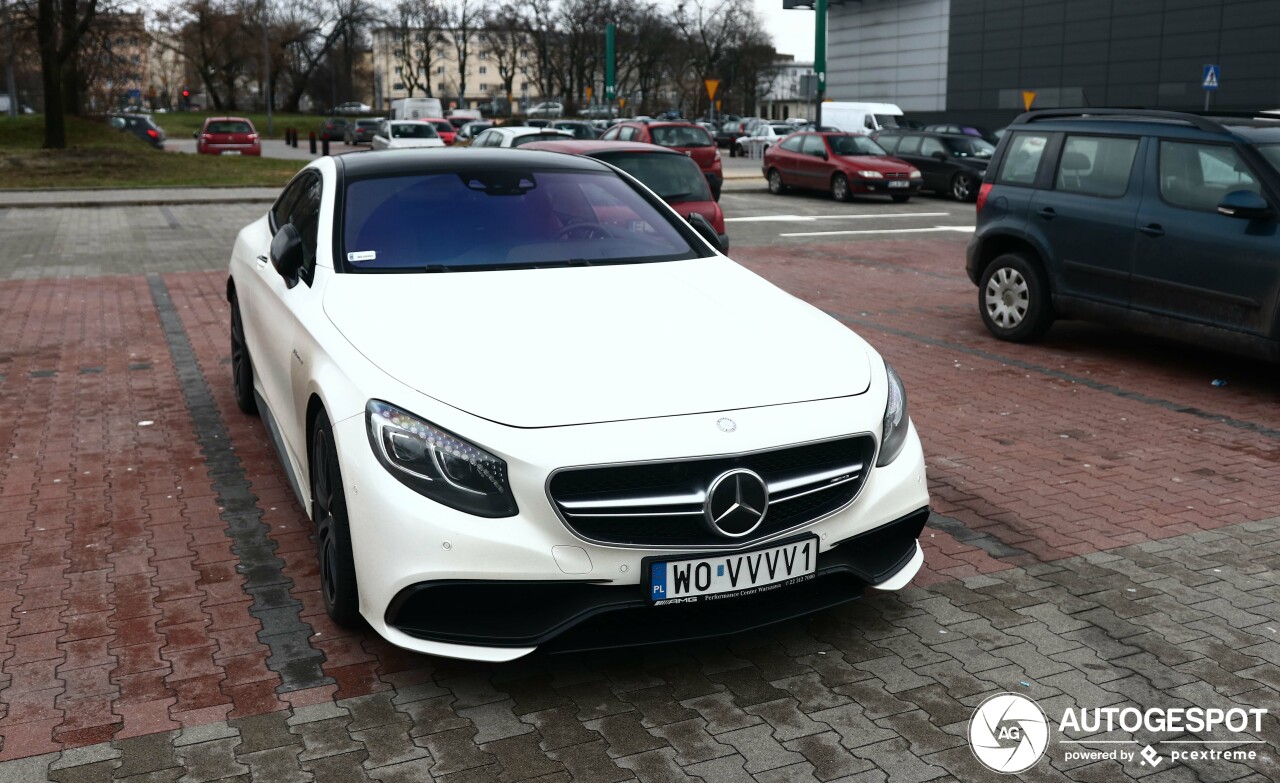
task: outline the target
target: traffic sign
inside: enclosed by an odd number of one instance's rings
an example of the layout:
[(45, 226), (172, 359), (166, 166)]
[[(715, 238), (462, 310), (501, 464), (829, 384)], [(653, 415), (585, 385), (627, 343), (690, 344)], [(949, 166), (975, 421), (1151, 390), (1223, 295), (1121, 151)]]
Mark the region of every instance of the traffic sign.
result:
[(1037, 95), (1036, 91), (1022, 91), (1022, 96), (1024, 104), (1024, 110), (1029, 112)]
[(717, 79), (705, 79), (704, 83), (710, 100), (714, 100), (720, 81)]
[(1203, 89), (1207, 91), (1214, 91), (1218, 89), (1220, 85), (1220, 79), (1219, 66), (1215, 64), (1206, 64), (1204, 67), (1204, 74), (1202, 84)]
[(585, 97), (590, 101), (593, 95), (593, 86), (586, 86), (584, 91), (585, 93)]

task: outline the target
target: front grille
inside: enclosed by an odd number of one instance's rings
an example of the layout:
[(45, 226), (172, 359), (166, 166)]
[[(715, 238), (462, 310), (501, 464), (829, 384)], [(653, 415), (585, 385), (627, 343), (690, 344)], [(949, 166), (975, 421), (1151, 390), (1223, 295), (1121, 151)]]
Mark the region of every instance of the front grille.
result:
[[(738, 546), (797, 527), (833, 512), (853, 501), (865, 480), (876, 444), (870, 435), (860, 435), (749, 454), (665, 462), (566, 469), (557, 473), (547, 485), (551, 499), (564, 524), (582, 538), (595, 542), (628, 546), (711, 547)], [(761, 524), (747, 539), (730, 539), (710, 529), (703, 511), (708, 488), (719, 475), (736, 468), (746, 468), (762, 476), (769, 488), (769, 506)]]
[(909, 178), (909, 173), (903, 172), (887, 172), (883, 175), (888, 179), (904, 179)]

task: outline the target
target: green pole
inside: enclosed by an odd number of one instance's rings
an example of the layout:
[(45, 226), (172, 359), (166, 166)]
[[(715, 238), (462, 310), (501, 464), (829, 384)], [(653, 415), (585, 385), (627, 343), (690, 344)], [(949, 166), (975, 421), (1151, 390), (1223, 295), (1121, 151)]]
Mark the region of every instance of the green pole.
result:
[(822, 104), (825, 96), (826, 86), (826, 31), (828, 0), (816, 0), (815, 47), (814, 71), (817, 78), (815, 123), (820, 126), (822, 122)]
[(610, 107), (615, 98), (615, 42), (616, 26), (611, 23), (606, 25), (605, 88), (605, 97)]

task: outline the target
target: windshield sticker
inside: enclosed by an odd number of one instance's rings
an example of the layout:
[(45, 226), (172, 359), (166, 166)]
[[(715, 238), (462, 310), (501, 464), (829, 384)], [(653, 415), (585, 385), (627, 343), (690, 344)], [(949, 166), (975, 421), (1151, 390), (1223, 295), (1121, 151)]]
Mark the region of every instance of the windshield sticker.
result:
[(376, 251), (360, 251), (358, 252), (349, 252), (347, 255), (347, 261), (354, 263), (359, 263), (376, 260), (377, 255)]

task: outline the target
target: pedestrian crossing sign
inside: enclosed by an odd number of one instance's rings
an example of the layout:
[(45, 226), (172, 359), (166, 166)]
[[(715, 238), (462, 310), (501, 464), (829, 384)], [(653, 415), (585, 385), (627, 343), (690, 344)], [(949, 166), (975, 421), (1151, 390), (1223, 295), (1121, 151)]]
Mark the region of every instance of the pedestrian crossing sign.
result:
[(1206, 64), (1204, 67), (1204, 73), (1202, 85), (1204, 90), (1217, 90), (1219, 87), (1219, 66), (1215, 64)]

